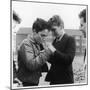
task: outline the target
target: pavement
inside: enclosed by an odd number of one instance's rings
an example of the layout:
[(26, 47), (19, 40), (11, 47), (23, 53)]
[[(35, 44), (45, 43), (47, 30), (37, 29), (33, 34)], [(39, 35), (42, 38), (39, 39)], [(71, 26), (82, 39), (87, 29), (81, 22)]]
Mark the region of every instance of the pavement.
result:
[[(86, 64), (86, 69), (84, 69), (84, 65), (83, 60), (84, 56), (82, 55), (77, 55), (79, 56), (75, 56), (73, 63), (73, 67), (74, 79), (74, 83), (77, 84), (87, 84), (87, 66)], [(47, 74), (48, 73), (42, 73), (42, 77), (40, 79), (39, 86), (44, 86), (44, 87), (49, 85), (50, 83), (51, 82), (47, 82), (46, 83), (45, 78)], [(14, 87), (20, 87), (23, 85), (13, 84)], [(48, 66), (50, 70), (50, 66), (51, 66), (48, 62)]]

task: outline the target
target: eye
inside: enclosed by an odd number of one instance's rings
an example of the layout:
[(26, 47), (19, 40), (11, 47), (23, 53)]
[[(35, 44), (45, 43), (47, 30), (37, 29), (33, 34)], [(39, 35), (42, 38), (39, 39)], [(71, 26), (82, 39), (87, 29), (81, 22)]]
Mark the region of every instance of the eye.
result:
[(41, 37), (46, 37), (48, 35), (42, 34), (41, 33)]
[(53, 28), (50, 30), (54, 31), (57, 29)]

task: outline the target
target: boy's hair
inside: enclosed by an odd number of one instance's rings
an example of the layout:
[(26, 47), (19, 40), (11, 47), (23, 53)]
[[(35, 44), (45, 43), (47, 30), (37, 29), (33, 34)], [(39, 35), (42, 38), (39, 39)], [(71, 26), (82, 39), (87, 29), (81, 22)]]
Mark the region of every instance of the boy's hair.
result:
[(79, 18), (84, 18), (84, 22), (86, 23), (86, 9), (85, 9), (81, 11), (79, 15)]
[(13, 20), (17, 22), (19, 25), (21, 22), (21, 18), (19, 18), (19, 16), (15, 13), (17, 12), (13, 11)]
[(33, 23), (32, 30), (33, 30), (37, 33), (44, 30), (44, 29), (48, 29), (48, 25), (47, 21), (44, 20), (40, 18), (37, 18), (35, 22)]
[(56, 15), (53, 16), (53, 17), (48, 20), (49, 28), (51, 28), (53, 26), (62, 26), (60, 27), (64, 28), (64, 23), (60, 16)]

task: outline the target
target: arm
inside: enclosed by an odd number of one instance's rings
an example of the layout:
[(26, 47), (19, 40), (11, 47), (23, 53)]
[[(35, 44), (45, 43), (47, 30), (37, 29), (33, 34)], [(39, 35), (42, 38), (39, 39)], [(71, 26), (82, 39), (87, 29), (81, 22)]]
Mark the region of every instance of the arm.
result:
[(67, 66), (71, 64), (75, 55), (75, 48), (76, 50), (75, 42), (74, 38), (70, 37), (68, 40), (67, 45), (66, 49), (67, 48), (64, 53), (59, 50), (56, 50), (54, 53), (55, 56), (59, 58), (57, 62), (60, 63), (67, 65)]
[(27, 42), (26, 42), (22, 44), (20, 48), (20, 53), (23, 61), (27, 68), (32, 71), (37, 69), (41, 67), (48, 59), (50, 54), (50, 50), (44, 50), (38, 54), (39, 55), (35, 57), (34, 54), (33, 48), (31, 44)]

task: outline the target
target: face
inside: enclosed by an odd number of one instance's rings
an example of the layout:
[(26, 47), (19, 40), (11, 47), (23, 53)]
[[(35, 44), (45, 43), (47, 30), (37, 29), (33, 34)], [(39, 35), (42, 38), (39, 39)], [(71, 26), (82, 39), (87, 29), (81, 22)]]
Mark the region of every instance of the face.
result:
[(63, 31), (61, 27), (59, 26), (52, 26), (51, 32), (52, 30), (52, 36), (57, 37), (62, 35), (63, 33)]
[(49, 31), (46, 29), (44, 29), (44, 30), (35, 34), (34, 35), (36, 41), (40, 43), (43, 43), (46, 39), (48, 35)]
[(19, 28), (19, 24), (15, 21), (13, 19), (12, 28), (12, 32), (17, 32)]
[(86, 34), (86, 23), (85, 23), (83, 18), (80, 18), (80, 29), (83, 33), (85, 37)]

